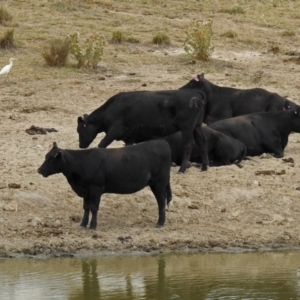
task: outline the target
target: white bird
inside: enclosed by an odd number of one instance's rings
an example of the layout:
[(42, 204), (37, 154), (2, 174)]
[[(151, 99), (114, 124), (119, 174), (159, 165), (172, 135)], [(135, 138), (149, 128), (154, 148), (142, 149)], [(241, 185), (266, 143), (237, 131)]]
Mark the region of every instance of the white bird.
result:
[(2, 68), (0, 72), (0, 75), (6, 75), (6, 78), (11, 69), (13, 65), (13, 60), (16, 58), (11, 58), (9, 59), (10, 63)]

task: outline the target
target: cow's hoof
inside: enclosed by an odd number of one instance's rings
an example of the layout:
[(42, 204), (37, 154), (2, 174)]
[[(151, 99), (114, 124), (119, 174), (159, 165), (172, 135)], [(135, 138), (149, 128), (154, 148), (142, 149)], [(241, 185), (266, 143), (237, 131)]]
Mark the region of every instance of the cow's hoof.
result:
[(80, 225), (79, 228), (81, 230), (87, 230), (86, 226), (84, 226)]
[(201, 171), (204, 172), (202, 171), (207, 171), (208, 167), (207, 169), (207, 166), (203, 166), (202, 164)]
[(156, 228), (162, 228), (164, 226), (159, 224), (158, 224), (157, 223)]
[(178, 170), (177, 174), (181, 175), (185, 174), (183, 172), (179, 171)]

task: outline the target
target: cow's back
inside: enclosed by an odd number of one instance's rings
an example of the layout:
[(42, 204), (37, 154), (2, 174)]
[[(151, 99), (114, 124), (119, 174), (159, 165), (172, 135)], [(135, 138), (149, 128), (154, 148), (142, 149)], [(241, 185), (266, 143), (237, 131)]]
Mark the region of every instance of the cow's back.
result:
[[(157, 181), (169, 182), (170, 177), (171, 159), (171, 155), (170, 146), (164, 140), (154, 140), (152, 141), (144, 142), (133, 145), (115, 149), (114, 148), (104, 149), (98, 149), (106, 154), (102, 166), (105, 176), (104, 180), (109, 183), (105, 187), (105, 193), (132, 193), (140, 190), (152, 182)], [(117, 192), (115, 187), (118, 186), (119, 190)]]

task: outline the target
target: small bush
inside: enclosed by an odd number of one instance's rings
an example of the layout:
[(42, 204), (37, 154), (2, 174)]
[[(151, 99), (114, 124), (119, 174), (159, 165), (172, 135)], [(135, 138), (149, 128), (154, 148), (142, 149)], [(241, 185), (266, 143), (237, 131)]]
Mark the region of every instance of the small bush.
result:
[(0, 9), (0, 24), (5, 24), (7, 22), (12, 21), (13, 17), (12, 16), (5, 8), (1, 6)]
[(122, 32), (120, 31), (113, 31), (112, 34), (112, 42), (115, 43), (122, 43), (124, 40), (124, 36)]
[(59, 39), (52, 39), (49, 43), (49, 45), (45, 47), (42, 53), (42, 55), (47, 65), (52, 66), (61, 67), (66, 65), (70, 49), (70, 41), (67, 37), (65, 40)]
[(212, 27), (212, 21), (204, 22), (200, 22), (193, 20), (190, 24), (186, 32), (187, 37), (184, 44), (184, 49), (186, 53), (190, 55), (194, 58), (200, 60), (207, 61), (211, 55), (213, 51), (213, 47), (211, 45), (211, 38), (213, 34)]
[(158, 33), (157, 35), (153, 37), (153, 42), (154, 44), (163, 45), (163, 44), (166, 45), (170, 44), (170, 40), (168, 36), (164, 33)]
[(230, 30), (228, 31), (227, 31), (222, 34), (221, 35), (221, 36), (233, 39), (237, 38), (238, 34), (237, 36), (237, 33), (231, 30)]
[(245, 12), (243, 8), (242, 7), (237, 5), (238, 6), (233, 6), (232, 8), (226, 9), (221, 10), (221, 12), (223, 12), (235, 15), (238, 14), (245, 14)]
[(5, 35), (1, 38), (0, 39), (0, 48), (8, 49), (13, 48), (15, 47), (14, 36), (14, 29), (6, 31)]
[(84, 43), (85, 51), (84, 51), (79, 44), (79, 34), (73, 34), (69, 36), (70, 40), (70, 51), (77, 61), (77, 67), (79, 68), (83, 67), (90, 68), (96, 68), (98, 62), (102, 59), (104, 48), (105, 43), (103, 37), (97, 34), (92, 35), (87, 38)]

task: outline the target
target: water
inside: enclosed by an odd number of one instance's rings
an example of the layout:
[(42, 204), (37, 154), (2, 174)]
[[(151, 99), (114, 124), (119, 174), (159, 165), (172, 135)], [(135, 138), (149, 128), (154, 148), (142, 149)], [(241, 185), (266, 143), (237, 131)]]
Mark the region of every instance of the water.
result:
[(0, 300), (39, 300), (46, 299), (91, 300), (95, 299), (116, 300), (163, 300), (167, 299), (174, 300), (189, 299), (210, 300), (215, 299), (230, 300), (253, 299), (257, 300), (274, 299), (282, 300), (295, 299), (300, 299), (300, 252), (266, 252), (260, 253), (225, 254), (221, 253), (191, 254), (174, 254), (154, 256), (142, 256), (134, 257), (130, 256), (114, 257), (109, 256), (96, 258), (59, 258), (43, 260), (39, 259), (0, 259)]

